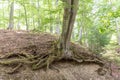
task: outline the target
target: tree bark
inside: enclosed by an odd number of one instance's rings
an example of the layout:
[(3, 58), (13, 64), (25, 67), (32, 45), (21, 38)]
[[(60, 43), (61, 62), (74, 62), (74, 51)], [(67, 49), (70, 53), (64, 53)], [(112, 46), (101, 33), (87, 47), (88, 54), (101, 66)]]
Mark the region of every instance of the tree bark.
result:
[(13, 19), (14, 11), (14, 2), (11, 3), (10, 11), (9, 24), (7, 29), (12, 30), (14, 26), (14, 17)]
[(63, 22), (62, 29), (62, 33), (60, 39), (60, 49), (62, 49), (64, 53), (68, 53), (69, 51), (70, 44), (70, 40), (73, 28), (75, 20), (76, 14), (77, 14), (78, 6), (78, 1), (80, 0), (63, 0), (63, 1), (65, 4), (64, 11)]
[(29, 28), (27, 16), (27, 12), (25, 4), (23, 4), (23, 6), (25, 13), (25, 18), (26, 26), (26, 30), (29, 30)]

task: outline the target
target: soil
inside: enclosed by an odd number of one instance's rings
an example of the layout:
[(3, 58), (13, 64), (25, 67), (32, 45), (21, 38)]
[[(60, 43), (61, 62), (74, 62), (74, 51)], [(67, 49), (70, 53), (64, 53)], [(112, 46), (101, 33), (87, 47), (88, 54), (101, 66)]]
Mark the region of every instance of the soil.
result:
[[(97, 70), (101, 68), (101, 66), (95, 63), (78, 63), (74, 61), (70, 60), (62, 60), (58, 62), (54, 62), (51, 66), (50, 64), (50, 68), (46, 70), (46, 67), (42, 68), (43, 69), (35, 70), (36, 71), (31, 70), (29, 66), (22, 67), (19, 71), (19, 72), (12, 74), (8, 74), (7, 75), (6, 70), (11, 70), (11, 67), (7, 67), (7, 66), (0, 65), (0, 80), (120, 80), (120, 75), (119, 70), (115, 69), (113, 70), (116, 71), (112, 73), (113, 75), (112, 77), (111, 72), (112, 71), (107, 70), (105, 74), (103, 75), (98, 74)], [(18, 54), (23, 52), (26, 53), (35, 55), (36, 54), (44, 54), (49, 53), (52, 47), (52, 43), (56, 41), (58, 39), (57, 37), (47, 33), (35, 33), (24, 31), (16, 31), (0, 30), (0, 58), (4, 57), (6, 55), (11, 53), (15, 53)], [(73, 44), (73, 48), (75, 48), (78, 54), (80, 54), (84, 56), (87, 56), (87, 58), (92, 56), (93, 57), (88, 50), (83, 47), (82, 47), (79, 45)]]

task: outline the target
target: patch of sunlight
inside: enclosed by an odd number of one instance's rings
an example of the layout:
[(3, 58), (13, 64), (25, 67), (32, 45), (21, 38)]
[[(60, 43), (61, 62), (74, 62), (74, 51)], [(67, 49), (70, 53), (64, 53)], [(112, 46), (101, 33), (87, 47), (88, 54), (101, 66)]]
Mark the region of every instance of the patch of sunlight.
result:
[(20, 29), (22, 30), (26, 30), (26, 26), (23, 25)]
[(117, 38), (115, 34), (113, 34), (111, 38), (110, 44), (111, 43), (117, 43)]

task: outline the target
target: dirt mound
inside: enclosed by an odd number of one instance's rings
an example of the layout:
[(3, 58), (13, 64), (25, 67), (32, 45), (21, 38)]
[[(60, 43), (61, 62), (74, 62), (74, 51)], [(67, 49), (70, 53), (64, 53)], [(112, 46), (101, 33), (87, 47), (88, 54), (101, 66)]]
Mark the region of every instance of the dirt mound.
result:
[[(46, 68), (40, 69), (36, 71), (32, 71), (29, 67), (25, 67), (21, 68), (20, 72), (13, 74), (6, 74), (5, 71), (11, 69), (10, 67), (0, 66), (0, 79), (3, 80), (114, 80), (110, 74), (110, 71), (106, 71), (106, 74), (102, 75), (99, 75), (97, 72), (98, 69), (101, 68), (100, 65), (93, 63), (81, 63), (79, 64), (73, 61), (61, 60), (63, 61), (56, 62), (55, 61), (53, 65), (51, 65), (49, 70), (46, 70)], [(22, 53), (26, 53), (34, 55), (39, 54), (43, 54), (50, 53), (52, 46), (53, 48), (53, 43), (58, 39), (54, 36), (49, 34), (43, 33), (34, 33), (22, 31), (8, 31), (0, 30), (0, 56), (1, 58), (5, 56), (6, 54), (15, 53), (17, 54)], [(78, 46), (80, 45), (72, 44), (72, 49), (74, 49), (74, 52), (80, 54), (81, 54), (81, 58), (86, 58), (84, 59), (90, 60), (94, 58), (96, 56), (91, 55), (85, 48)], [(119, 77), (118, 77), (117, 76), (118, 80), (120, 79)]]
[(8, 31), (4, 30), (6, 31), (1, 30), (0, 33), (0, 54), (13, 53), (19, 53), (23, 51), (25, 51), (29, 53), (34, 53), (34, 51), (41, 53), (46, 53), (51, 47), (51, 42), (56, 40), (57, 39), (53, 36), (49, 34), (43, 33), (45, 34), (35, 34), (34, 32), (34, 34), (30, 32), (20, 31)]

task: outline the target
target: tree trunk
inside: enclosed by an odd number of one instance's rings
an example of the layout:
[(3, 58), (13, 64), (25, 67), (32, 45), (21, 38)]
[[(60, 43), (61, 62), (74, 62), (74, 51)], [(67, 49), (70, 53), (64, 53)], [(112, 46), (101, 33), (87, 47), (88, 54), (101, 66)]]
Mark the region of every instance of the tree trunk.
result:
[(20, 20), (18, 20), (17, 26), (17, 30), (20, 30)]
[[(5, 17), (4, 6), (4, 4), (2, 4), (3, 12), (3, 20)], [(2, 27), (4, 26), (4, 29), (6, 29), (5, 24), (6, 26), (5, 21)]]
[[(55, 33), (59, 35), (60, 33), (60, 14), (58, 12), (58, 16), (56, 18), (56, 22)], [(58, 0), (56, 0), (56, 4), (55, 2), (57, 8), (58, 6)]]
[(29, 30), (29, 27), (27, 17), (27, 13), (25, 4), (23, 4), (24, 9), (25, 13), (25, 18), (26, 26), (26, 30)]
[(40, 9), (39, 11), (40, 6), (39, 2), (41, 1), (37, 0), (38, 9), (37, 7), (38, 15), (38, 27), (40, 27)]
[[(20, 30), (20, 19), (18, 19), (17, 28), (17, 30)], [(19, 18), (20, 16), (20, 9), (19, 11)]]
[(11, 3), (10, 11), (9, 24), (7, 29), (12, 30), (14, 26), (14, 17), (13, 19), (14, 11), (14, 2)]
[(48, 5), (50, 13), (49, 11), (49, 23), (50, 29), (50, 33), (53, 33), (53, 29), (52, 20), (51, 7), (52, 6), (50, 2), (49, 1), (49, 0), (48, 1), (48, 4), (50, 5)]
[(79, 32), (79, 37), (78, 41), (81, 45), (82, 43), (82, 39), (83, 27), (81, 25)]
[(70, 45), (70, 41), (72, 30), (74, 25), (75, 19), (77, 13), (78, 5), (78, 1), (80, 0), (63, 0), (64, 4), (65, 2), (64, 13), (63, 22), (62, 29), (62, 33), (60, 39), (60, 49), (64, 50), (63, 51), (63, 53), (68, 54), (69, 54), (69, 45), (70, 47), (69, 43)]
[(114, 21), (116, 22), (116, 26), (117, 36), (118, 45), (120, 45), (120, 33), (119, 29), (120, 31), (117, 19)]
[(35, 30), (35, 21), (33, 16), (32, 23), (34, 24), (32, 24), (34, 28), (33, 30)]

